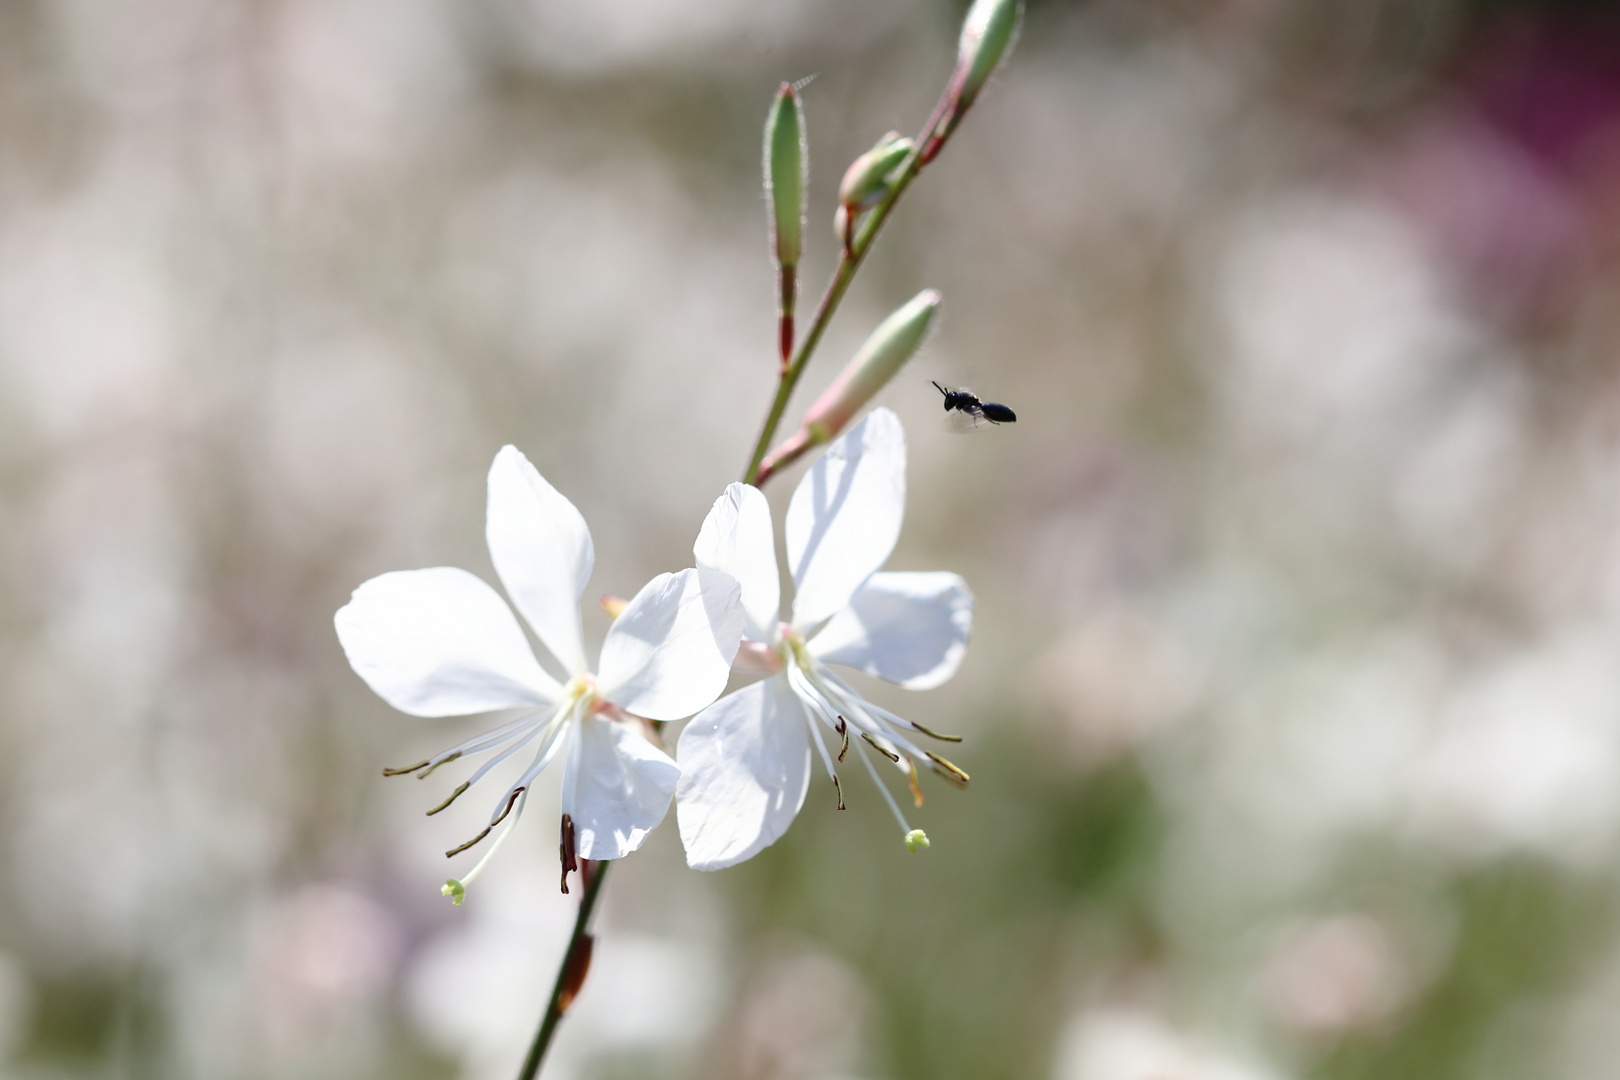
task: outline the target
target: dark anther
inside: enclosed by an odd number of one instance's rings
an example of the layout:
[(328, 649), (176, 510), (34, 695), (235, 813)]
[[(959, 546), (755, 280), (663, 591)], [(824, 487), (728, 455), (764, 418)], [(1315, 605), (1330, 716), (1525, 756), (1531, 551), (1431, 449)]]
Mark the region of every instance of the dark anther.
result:
[(492, 820), (490, 824), (493, 827), (499, 824), (508, 816), (516, 802), (526, 789), (521, 787), (512, 791), (509, 796), (505, 805), (497, 817)]
[(568, 879), (569, 872), (577, 869), (575, 827), (570, 814), (564, 813), (561, 819), (561, 838), (560, 847), (561, 869), (561, 890), (564, 895), (569, 894)]
[(426, 767), (429, 765), (430, 759), (425, 759), (411, 766), (399, 768), (385, 768), (382, 774), (386, 777), (409, 774)]
[(440, 812), (448, 807), (462, 794), (470, 787), (470, 782), (463, 782), (460, 786), (455, 789), (442, 803), (426, 812), (428, 816), (432, 816)]
[(958, 743), (963, 742), (963, 737), (956, 735), (949, 735), (938, 733), (915, 721), (908, 721), (912, 726), (922, 733), (936, 739), (947, 742)]
[(845, 809), (844, 799), (842, 794), (841, 783), (835, 773), (832, 778), (837, 792), (838, 803), (836, 808), (841, 811)]
[(861, 737), (869, 744), (894, 763), (898, 763), (900, 759), (898, 755), (886, 749), (876, 742), (870, 735), (865, 732), (861, 732)]
[(946, 759), (930, 752), (925, 752), (927, 756), (934, 764), (936, 771), (959, 786), (967, 786), (970, 776), (961, 769)]
[(836, 730), (842, 737), (842, 744), (837, 760), (841, 764), (844, 760), (849, 748), (849, 736), (847, 722), (843, 716), (839, 714)]
[(436, 769), (443, 765), (456, 760), (462, 755), (459, 751), (440, 760), (431, 762), (424, 771), (418, 775), (417, 779), (424, 779), (431, 775)]
[(915, 762), (909, 762), (908, 781), (914, 800), (915, 806), (920, 809), (924, 804), (924, 797), (918, 782), (918, 773)]
[(493, 826), (488, 826), (473, 838), (457, 847), (446, 852), (446, 857), (452, 857), (470, 848), (475, 845), (487, 836), (492, 830)]

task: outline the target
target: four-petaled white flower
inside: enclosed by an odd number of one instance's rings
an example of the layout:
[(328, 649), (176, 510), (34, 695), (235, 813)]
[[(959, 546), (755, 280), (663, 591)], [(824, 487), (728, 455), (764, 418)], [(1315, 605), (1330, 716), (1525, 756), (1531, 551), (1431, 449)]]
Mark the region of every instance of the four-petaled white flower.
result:
[[(959, 785), (968, 777), (952, 763), (915, 745), (905, 732), (945, 738), (865, 700), (825, 665), (841, 664), (910, 689), (930, 689), (950, 678), (961, 661), (971, 624), (973, 597), (960, 577), (950, 573), (879, 573), (898, 539), (904, 504), (905, 443), (898, 417), (879, 408), (831, 445), (805, 476), (792, 498), (785, 522), (787, 555), (796, 589), (791, 622), (778, 625), (779, 583), (769, 505), (756, 487), (731, 484), (707, 517), (694, 550), (699, 567), (723, 571), (740, 581), (747, 623), (745, 655), (754, 655), (778, 674), (725, 697), (692, 719), (676, 747), (682, 771), (677, 792), (677, 819), (690, 866), (715, 870), (742, 862), (781, 837), (799, 811), (807, 792), (812, 740), (834, 782), (854, 736), (904, 772), (920, 806), (916, 763), (922, 760)], [(856, 752), (876, 780), (914, 850), (928, 842), (920, 830), (913, 830), (860, 746)], [(838, 742), (838, 753), (830, 752), (823, 728)]]
[(498, 751), (430, 815), (445, 807), (500, 762), (529, 744), (537, 744), (532, 762), (496, 804), (488, 827), (452, 855), (479, 841), (509, 815), (512, 822), (473, 871), (445, 886), (456, 901), (515, 826), (533, 779), (567, 745), (562, 797), (565, 828), (571, 823), (579, 858), (616, 859), (636, 849), (666, 814), (681, 769), (640, 733), (640, 719), (675, 720), (701, 710), (723, 692), (744, 625), (737, 582), (722, 571), (703, 567), (655, 577), (629, 601), (605, 635), (597, 676), (589, 672), (582, 643), (579, 603), (595, 562), (591, 535), (577, 508), (551, 486), (517, 448), (506, 446), (497, 454), (489, 473), (486, 536), (494, 566), (513, 603), (569, 677), (562, 684), (540, 666), (512, 612), (491, 587), (468, 571), (447, 567), (388, 573), (364, 582), (335, 617), (337, 633), (353, 669), (391, 706), (418, 716), (452, 716), (516, 707), (536, 710), (406, 769), (389, 772), (426, 774), (462, 755)]

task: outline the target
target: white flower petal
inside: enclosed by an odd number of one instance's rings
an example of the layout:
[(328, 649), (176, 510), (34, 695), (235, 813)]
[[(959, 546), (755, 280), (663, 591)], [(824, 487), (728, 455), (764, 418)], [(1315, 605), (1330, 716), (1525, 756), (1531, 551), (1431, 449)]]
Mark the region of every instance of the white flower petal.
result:
[(804, 632), (843, 608), (857, 588), (885, 562), (898, 537), (904, 510), (906, 454), (903, 431), (896, 415), (880, 407), (828, 447), (800, 483), (791, 500), (785, 523), (787, 553), (796, 588), (792, 625)]
[(810, 773), (810, 749), (805, 712), (782, 677), (763, 680), (721, 699), (693, 719), (682, 732), (676, 751), (682, 774), (677, 790), (677, 818), (689, 865), (699, 870), (717, 870), (740, 863), (776, 841), (786, 831), (803, 805)]
[(584, 519), (570, 501), (555, 490), (520, 451), (508, 444), (497, 453), (489, 473), (486, 537), (495, 568), (512, 601), (552, 654), (573, 676), (587, 671), (581, 639), (578, 605), (594, 565), (594, 546)]
[(562, 808), (573, 820), (578, 854), (587, 859), (615, 859), (636, 850), (666, 814), (681, 771), (675, 762), (626, 725), (585, 715), (578, 720), (564, 782)]
[(640, 590), (610, 627), (602, 648), (598, 682), (598, 694), (629, 712), (655, 720), (671, 720), (689, 716), (711, 703), (724, 689), (741, 637), (744, 622), (738, 582), (729, 575), (715, 570), (687, 569), (675, 574), (660, 574)]
[(399, 710), (419, 716), (463, 715), (503, 708), (549, 704), (561, 696), (561, 688), (538, 664), (515, 617), (494, 589), (473, 574), (455, 567), (390, 572), (363, 583), (334, 617), (336, 631), (352, 667), (380, 697)]
[(950, 679), (960, 664), (971, 628), (973, 597), (962, 578), (952, 572), (876, 573), (855, 593), (847, 607), (834, 616), (808, 645), (812, 654), (824, 662), (845, 665), (913, 690), (930, 689)]
[(769, 504), (761, 491), (750, 485), (732, 483), (716, 501), (704, 522), (693, 549), (697, 567), (726, 572), (740, 583), (743, 608), (749, 622), (747, 633), (752, 640), (768, 642), (779, 618), (780, 587)]

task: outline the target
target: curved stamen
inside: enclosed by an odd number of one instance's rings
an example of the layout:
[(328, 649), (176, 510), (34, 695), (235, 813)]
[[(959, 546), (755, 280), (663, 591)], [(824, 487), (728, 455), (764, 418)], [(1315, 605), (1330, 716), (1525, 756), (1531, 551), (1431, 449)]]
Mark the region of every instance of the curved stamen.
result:
[[(464, 896), (466, 886), (471, 884), (481, 873), (511, 834), (521, 816), (526, 799), (526, 793), (522, 793), (516, 800), (516, 813), (512, 815), (510, 822), (491, 847), (469, 873), (460, 879), (450, 879), (441, 891), (452, 897), (454, 903), (460, 904)], [(454, 854), (477, 842), (476, 839), (448, 854)], [(487, 828), (477, 839), (481, 839), (491, 830)]]
[(554, 720), (547, 730), (546, 735), (531, 764), (519, 778), (511, 786), (503, 799), (509, 801), (514, 792), (527, 789), (538, 775), (547, 767), (562, 745), (564, 735), (568, 729), (568, 724)]
[(462, 794), (471, 787), (471, 781), (463, 781), (445, 800), (435, 807), (426, 812), (426, 816), (433, 816), (447, 808)]
[(812, 675), (830, 698), (847, 706), (847, 711), (854, 716), (861, 727), (912, 757), (926, 756), (926, 752), (895, 730), (895, 726), (908, 727), (909, 723), (866, 700), (829, 670), (819, 665)]
[(926, 755), (935, 766), (935, 770), (960, 787), (966, 787), (970, 779), (967, 773), (948, 760), (936, 754), (925, 752)]
[(875, 739), (864, 731), (861, 731), (861, 738), (880, 753), (886, 757), (893, 763), (899, 764), (901, 760), (899, 755), (890, 751), (884, 747)]
[[(901, 717), (869, 701), (863, 700), (865, 707), (877, 716), (898, 727), (911, 729), (935, 739), (946, 742), (959, 743), (963, 741), (963, 736), (939, 733), (913, 720)], [(827, 680), (847, 693), (856, 693), (842, 678), (829, 669), (824, 669), (823, 673)]]
[(807, 718), (807, 724), (809, 728), (828, 773), (834, 783), (838, 801), (837, 810), (845, 809), (841, 784), (832, 759), (828, 751), (818, 726)]
[(903, 769), (908, 757), (922, 757), (924, 752), (884, 724), (873, 719), (865, 710), (866, 702), (855, 696), (845, 696), (830, 688), (826, 688), (833, 704), (848, 714), (849, 722), (865, 742)]

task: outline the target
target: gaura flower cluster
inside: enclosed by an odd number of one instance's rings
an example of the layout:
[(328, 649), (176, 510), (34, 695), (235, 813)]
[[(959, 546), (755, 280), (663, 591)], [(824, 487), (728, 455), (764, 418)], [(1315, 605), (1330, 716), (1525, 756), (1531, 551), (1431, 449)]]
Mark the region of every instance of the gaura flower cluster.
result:
[[(673, 796), (690, 866), (714, 870), (744, 861), (782, 836), (800, 809), (807, 793), (813, 743), (844, 805), (838, 769), (853, 748), (889, 804), (912, 851), (928, 845), (926, 835), (910, 827), (873, 761), (900, 771), (920, 807), (919, 763), (965, 785), (966, 773), (913, 740), (918, 735), (954, 741), (869, 702), (828, 666), (841, 665), (911, 689), (929, 689), (950, 678), (961, 661), (971, 623), (972, 596), (954, 573), (881, 573), (898, 537), (904, 505), (905, 444), (898, 418), (880, 408), (833, 443), (802, 480), (791, 501), (784, 529), (795, 593), (790, 620), (778, 622), (780, 595), (770, 508), (757, 488), (733, 483), (713, 506), (694, 548), (697, 567), (655, 577), (621, 608), (607, 632), (596, 673), (586, 663), (579, 606), (595, 562), (591, 535), (581, 515), (513, 446), (502, 448), (490, 469), (486, 535), (493, 563), (509, 598), (567, 678), (560, 681), (540, 665), (511, 609), (493, 588), (466, 570), (443, 567), (383, 574), (361, 585), (335, 618), (338, 637), (354, 669), (389, 705), (430, 718), (521, 708), (518, 718), (389, 775), (426, 775), (465, 756), (491, 755), (429, 815), (446, 808), (502, 761), (532, 747), (530, 763), (497, 799), (483, 831), (446, 855), (456, 856), (506, 824), (474, 869), (443, 887), (458, 902), (515, 827), (536, 777), (558, 756), (565, 756), (562, 790), (564, 884), (573, 859), (616, 859), (637, 849), (665, 816)], [(647, 737), (652, 722), (694, 715), (677, 744), (678, 765)], [(769, 676), (719, 700), (741, 648), (748, 667)]]
[(726, 684), (743, 626), (737, 581), (722, 572), (694, 568), (654, 577), (628, 602), (608, 629), (596, 675), (587, 668), (578, 606), (594, 566), (594, 546), (583, 516), (512, 446), (499, 451), (489, 472), (486, 538), (495, 568), (511, 600), (569, 679), (561, 683), (539, 665), (509, 607), (490, 586), (467, 571), (446, 567), (383, 574), (361, 585), (335, 618), (338, 636), (354, 670), (388, 703), (409, 714), (437, 717), (515, 708), (528, 710), (518, 719), (393, 773), (424, 776), (458, 758), (487, 751), (494, 754), (429, 814), (440, 812), (502, 761), (532, 745), (531, 763), (497, 801), (484, 831), (446, 855), (466, 850), (509, 817), (508, 826), (472, 871), (444, 888), (457, 902), (515, 826), (532, 783), (553, 759), (566, 750), (562, 794), (564, 861), (614, 859), (636, 850), (666, 814), (681, 769), (643, 735), (642, 720), (671, 720), (688, 716), (715, 700)]

